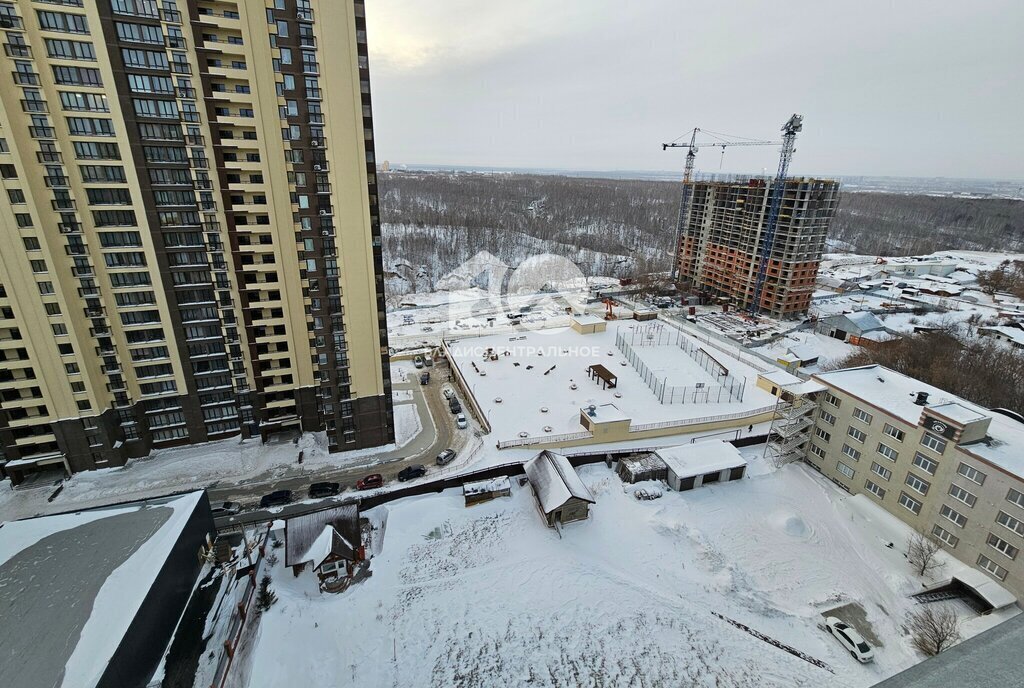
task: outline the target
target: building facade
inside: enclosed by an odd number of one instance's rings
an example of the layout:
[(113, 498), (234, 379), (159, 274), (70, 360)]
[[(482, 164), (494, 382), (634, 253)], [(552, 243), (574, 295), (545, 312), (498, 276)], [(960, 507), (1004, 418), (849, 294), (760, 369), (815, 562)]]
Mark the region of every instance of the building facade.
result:
[(1024, 595), (1024, 558), (1020, 554), (1024, 539), (1024, 424), (1010, 414), (986, 409), (884, 367), (875, 365), (812, 375), (812, 380), (824, 385), (804, 456), (808, 462), (848, 492), (865, 495), (918, 531), (932, 536), (956, 558), (996, 579), (1018, 597)]
[(236, 434), (264, 437), (283, 430), (325, 430), (332, 451), (387, 444), (393, 435), (364, 6), (361, 0), (53, 0), (0, 2), (7, 87), (0, 89), (0, 223), (4, 223), (0, 247), (0, 447), (11, 479), (51, 466), (72, 471), (119, 465), (158, 446), (200, 442)]
[[(727, 182), (691, 181), (689, 210), (678, 249), (679, 280), (689, 288), (710, 297), (728, 297), (737, 308), (748, 308), (754, 297), (760, 259), (760, 247), (769, 209), (771, 179), (753, 178)], [(839, 195), (839, 181), (807, 178), (787, 179), (764, 284), (758, 310), (775, 317), (796, 317), (808, 311), (829, 225), (837, 207)]]

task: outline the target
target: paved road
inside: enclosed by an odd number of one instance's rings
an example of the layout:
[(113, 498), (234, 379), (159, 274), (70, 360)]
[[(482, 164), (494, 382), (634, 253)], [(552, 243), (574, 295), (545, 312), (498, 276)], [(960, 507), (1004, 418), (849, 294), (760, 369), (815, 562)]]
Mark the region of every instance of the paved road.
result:
[[(310, 483), (324, 481), (339, 482), (344, 490), (339, 497), (321, 501), (325, 504), (352, 496), (357, 480), (370, 473), (382, 473), (386, 482), (396, 480), (398, 472), (409, 465), (425, 464), (430, 472), (438, 453), (446, 448), (463, 444), (468, 431), (455, 429), (454, 418), (441, 394), (442, 385), (449, 379), (448, 365), (441, 361), (431, 369), (431, 383), (421, 387), (416, 376), (411, 375), (409, 381), (393, 384), (394, 391), (412, 390), (413, 402), (397, 402), (396, 406), (409, 403), (416, 404), (422, 431), (405, 446), (400, 449), (356, 459), (346, 466), (295, 466), (285, 475), (278, 473), (259, 476), (242, 484), (219, 487), (211, 487), (209, 491), (211, 502), (230, 501), (240, 502), (244, 507), (256, 505), (261, 497), (271, 491), (285, 489), (292, 490), (294, 499), (305, 499)], [(254, 523), (309, 510), (310, 502), (290, 505), (276, 512), (258, 511), (246, 511), (237, 518), (217, 519), (218, 527), (235, 523)], [(456, 439), (455, 432), (464, 434)]]

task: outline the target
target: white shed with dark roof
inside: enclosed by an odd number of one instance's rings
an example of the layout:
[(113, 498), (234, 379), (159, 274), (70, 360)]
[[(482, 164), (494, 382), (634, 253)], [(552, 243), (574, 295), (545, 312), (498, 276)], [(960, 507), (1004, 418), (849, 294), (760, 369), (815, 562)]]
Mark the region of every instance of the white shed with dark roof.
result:
[(596, 503), (592, 495), (565, 456), (545, 450), (524, 465), (527, 477), (536, 496), (539, 508), (549, 526), (553, 527), (557, 525), (588, 518), (590, 505)]

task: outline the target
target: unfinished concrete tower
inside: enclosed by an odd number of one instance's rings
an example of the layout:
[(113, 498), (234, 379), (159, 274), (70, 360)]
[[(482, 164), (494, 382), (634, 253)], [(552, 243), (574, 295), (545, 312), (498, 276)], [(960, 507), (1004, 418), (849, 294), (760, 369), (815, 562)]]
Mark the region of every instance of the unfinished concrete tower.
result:
[[(754, 296), (759, 262), (759, 251), (769, 207), (771, 178), (745, 178), (725, 181), (690, 181), (691, 203), (678, 250), (680, 281), (694, 291), (713, 297), (729, 296), (737, 309), (748, 308)], [(839, 181), (810, 178), (791, 178), (786, 180), (782, 202), (758, 310), (774, 317), (787, 318), (803, 315), (808, 310), (829, 226), (838, 202)]]

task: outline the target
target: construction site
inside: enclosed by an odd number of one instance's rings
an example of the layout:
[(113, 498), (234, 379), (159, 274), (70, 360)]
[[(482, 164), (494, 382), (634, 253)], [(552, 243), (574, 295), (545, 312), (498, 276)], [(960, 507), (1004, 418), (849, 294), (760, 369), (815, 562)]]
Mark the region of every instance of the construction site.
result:
[[(714, 134), (717, 140), (698, 144), (697, 135), (710, 133), (695, 127), (688, 142), (663, 144), (663, 148), (678, 147), (688, 148), (678, 220), (677, 260), (672, 273), (679, 285), (704, 301), (777, 318), (795, 318), (808, 312), (828, 230), (839, 201), (839, 181), (787, 175), (795, 148), (796, 134), (802, 130), (802, 116), (794, 115), (782, 126), (782, 142), (741, 139)], [(744, 176), (704, 179), (693, 178), (694, 156), (703, 147), (764, 146), (781, 145), (778, 171), (774, 178)]]

